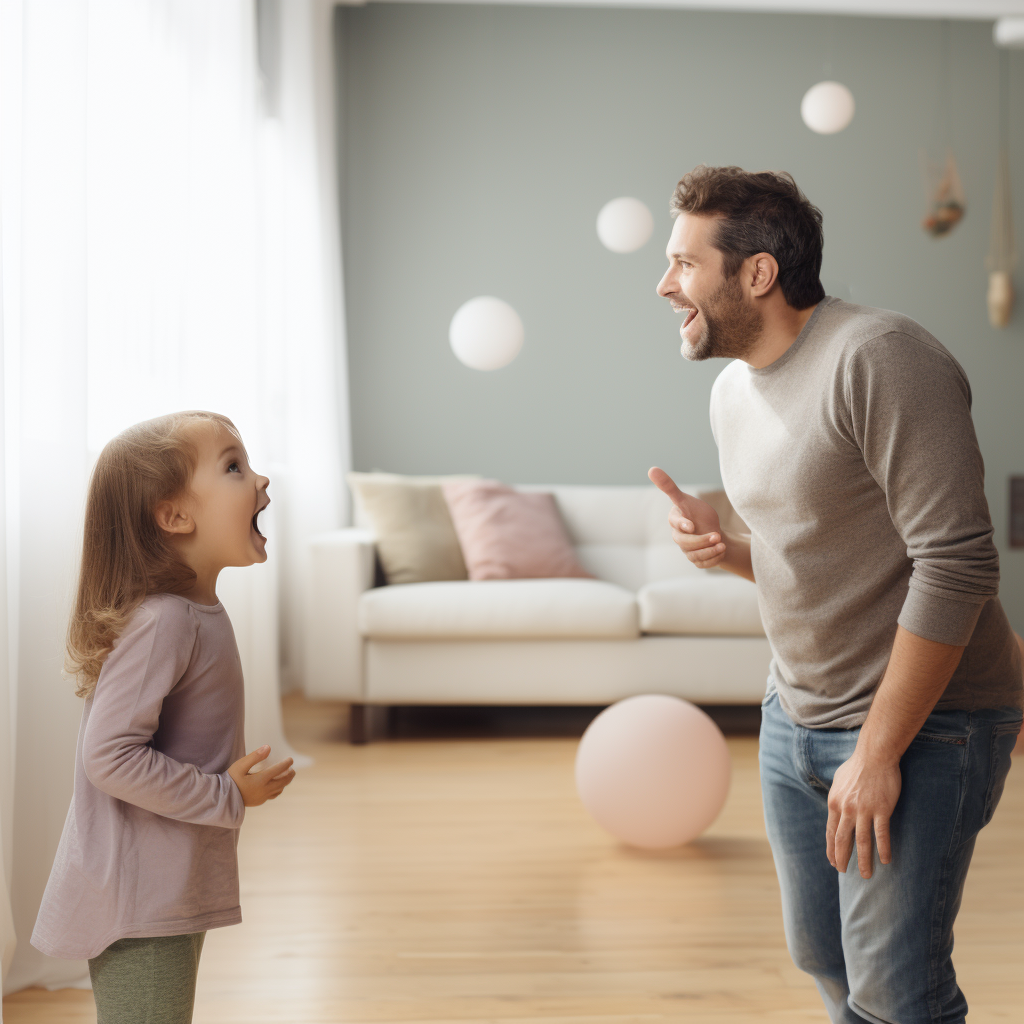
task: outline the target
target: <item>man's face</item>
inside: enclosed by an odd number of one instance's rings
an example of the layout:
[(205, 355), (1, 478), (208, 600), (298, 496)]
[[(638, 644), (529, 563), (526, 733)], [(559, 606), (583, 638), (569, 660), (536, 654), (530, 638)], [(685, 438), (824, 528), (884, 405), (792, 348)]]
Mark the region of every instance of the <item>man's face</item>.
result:
[(754, 347), (762, 330), (763, 317), (743, 288), (741, 272), (726, 279), (723, 270), (723, 255), (711, 242), (717, 227), (718, 217), (681, 213), (676, 218), (666, 252), (670, 265), (657, 288), (657, 293), (668, 300), (674, 309), (685, 316), (680, 329), (682, 355), (689, 360), (698, 361), (716, 357), (742, 358)]

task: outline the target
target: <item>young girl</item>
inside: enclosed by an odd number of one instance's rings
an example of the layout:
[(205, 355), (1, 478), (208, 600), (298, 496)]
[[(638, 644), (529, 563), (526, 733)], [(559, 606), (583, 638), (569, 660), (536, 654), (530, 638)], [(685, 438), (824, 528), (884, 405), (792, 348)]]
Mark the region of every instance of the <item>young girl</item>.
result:
[(256, 520), (268, 503), (268, 479), (252, 472), (239, 435), (228, 418), (209, 412), (183, 412), (144, 422), (124, 431), (104, 448), (93, 471), (87, 502), (81, 575), (67, 639), (67, 664), (85, 701), (77, 748), (74, 795), (31, 941), (36, 948), (52, 956), (89, 960), (99, 1024), (187, 1024), (191, 1019), (199, 957), (206, 930), (240, 922), (236, 848), (245, 809), (275, 798), (294, 777), (290, 759), (249, 774), (270, 752), (266, 745), (244, 757), (242, 673), (231, 624), (214, 591), (220, 569), (266, 561), (265, 541)]

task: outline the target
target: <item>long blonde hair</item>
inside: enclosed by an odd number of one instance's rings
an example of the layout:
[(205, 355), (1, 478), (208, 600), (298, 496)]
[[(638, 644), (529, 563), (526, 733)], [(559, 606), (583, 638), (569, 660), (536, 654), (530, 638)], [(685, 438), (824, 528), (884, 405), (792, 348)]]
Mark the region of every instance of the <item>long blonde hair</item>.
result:
[(219, 414), (202, 411), (184, 411), (139, 423), (122, 432), (104, 447), (93, 470), (86, 503), (82, 559), (76, 598), (67, 633), (65, 670), (77, 680), (76, 695), (87, 698), (93, 691), (103, 663), (133, 612), (148, 594), (187, 590), (197, 577), (194, 571), (176, 556), (154, 519), (158, 503), (187, 495), (199, 459), (194, 429), (202, 422), (219, 422), (238, 434), (231, 420)]

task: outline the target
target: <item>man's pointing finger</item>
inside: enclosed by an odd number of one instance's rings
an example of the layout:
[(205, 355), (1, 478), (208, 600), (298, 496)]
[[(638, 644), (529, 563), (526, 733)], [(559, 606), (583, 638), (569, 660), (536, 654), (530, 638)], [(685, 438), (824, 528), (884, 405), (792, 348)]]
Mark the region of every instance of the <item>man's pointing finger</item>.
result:
[(650, 480), (680, 508), (687, 498), (680, 490), (670, 476), (664, 471), (658, 467), (652, 467), (649, 471), (648, 475)]

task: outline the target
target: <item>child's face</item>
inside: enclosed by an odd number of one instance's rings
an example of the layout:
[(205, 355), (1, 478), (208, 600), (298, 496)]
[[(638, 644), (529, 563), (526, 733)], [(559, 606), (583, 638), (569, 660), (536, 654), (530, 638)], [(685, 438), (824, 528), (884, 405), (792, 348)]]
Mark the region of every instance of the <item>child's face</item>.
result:
[(270, 479), (256, 474), (250, 467), (240, 438), (224, 425), (214, 422), (200, 424), (197, 432), (198, 462), (191, 484), (193, 499), (190, 503), (195, 528), (189, 540), (190, 562), (208, 567), (245, 566), (266, 560), (266, 540), (257, 530), (255, 517), (270, 501), (266, 492)]

